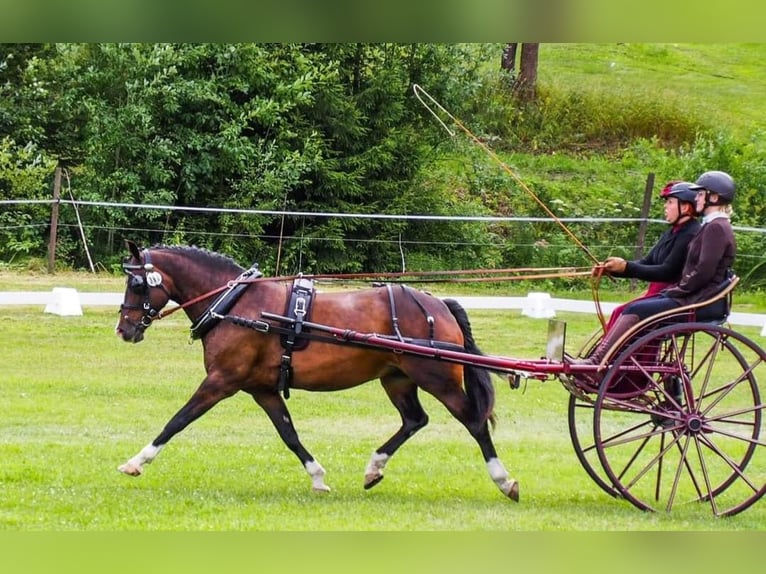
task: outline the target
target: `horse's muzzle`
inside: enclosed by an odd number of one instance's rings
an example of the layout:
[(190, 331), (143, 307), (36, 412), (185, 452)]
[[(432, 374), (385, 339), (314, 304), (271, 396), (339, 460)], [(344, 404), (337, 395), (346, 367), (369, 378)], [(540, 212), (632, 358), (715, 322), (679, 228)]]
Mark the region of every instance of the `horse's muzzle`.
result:
[(144, 329), (139, 327), (126, 330), (119, 327), (116, 328), (116, 333), (124, 342), (137, 343), (141, 342), (144, 338)]

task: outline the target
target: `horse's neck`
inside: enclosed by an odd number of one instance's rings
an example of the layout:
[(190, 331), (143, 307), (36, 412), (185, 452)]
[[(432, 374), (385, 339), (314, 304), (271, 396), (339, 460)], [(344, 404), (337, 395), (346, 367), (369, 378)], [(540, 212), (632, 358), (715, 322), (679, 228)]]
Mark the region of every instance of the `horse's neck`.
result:
[(183, 304), (205, 294), (218, 289), (237, 277), (242, 271), (234, 265), (228, 266), (212, 260), (208, 261), (204, 258), (193, 258), (182, 252), (175, 253), (167, 252), (162, 261), (156, 263), (157, 267), (166, 272), (173, 280), (172, 298), (178, 303)]

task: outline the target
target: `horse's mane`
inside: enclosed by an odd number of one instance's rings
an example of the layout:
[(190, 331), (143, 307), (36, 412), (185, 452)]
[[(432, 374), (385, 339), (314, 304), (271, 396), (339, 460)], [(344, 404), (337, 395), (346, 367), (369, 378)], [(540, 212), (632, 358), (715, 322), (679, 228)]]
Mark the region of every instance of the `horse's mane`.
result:
[(200, 259), (200, 257), (205, 259), (220, 267), (224, 266), (228, 268), (234, 267), (240, 270), (244, 269), (235, 260), (230, 257), (211, 250), (193, 245), (189, 246), (156, 244), (150, 248), (157, 250), (163, 250), (176, 252), (187, 256), (194, 260)]

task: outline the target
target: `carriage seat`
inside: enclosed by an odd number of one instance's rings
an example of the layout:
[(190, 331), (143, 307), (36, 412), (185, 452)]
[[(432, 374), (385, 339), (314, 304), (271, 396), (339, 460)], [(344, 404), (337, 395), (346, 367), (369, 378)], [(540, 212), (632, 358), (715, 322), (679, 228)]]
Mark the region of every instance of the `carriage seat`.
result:
[[(717, 292), (707, 299), (699, 302), (667, 311), (650, 317), (646, 321), (648, 326), (655, 321), (664, 324), (685, 321), (689, 322), (693, 321), (717, 324), (722, 324), (726, 322), (731, 311), (733, 296), (733, 291), (740, 279), (737, 275), (733, 275), (721, 283)], [(709, 310), (707, 308), (717, 303), (721, 303), (717, 309)]]
[[(733, 291), (741, 279), (736, 275), (732, 275), (720, 284), (719, 290), (708, 299), (692, 304), (668, 310), (651, 316), (639, 322), (614, 343), (613, 347), (606, 355), (602, 363), (608, 362), (609, 358), (615, 354), (613, 349), (618, 349), (641, 334), (671, 324), (682, 322), (700, 322), (721, 325), (726, 322), (731, 311), (733, 296)], [(714, 314), (698, 314), (700, 310), (707, 308), (719, 302), (723, 302), (721, 308), (722, 312)]]

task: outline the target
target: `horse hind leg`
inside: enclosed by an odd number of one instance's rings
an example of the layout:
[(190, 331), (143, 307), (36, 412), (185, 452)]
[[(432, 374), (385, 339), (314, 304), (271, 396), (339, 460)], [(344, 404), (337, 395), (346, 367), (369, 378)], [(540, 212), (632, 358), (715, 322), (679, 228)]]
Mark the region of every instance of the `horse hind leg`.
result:
[[(443, 402), (450, 411), (465, 427), (478, 444), (483, 455), (488, 473), (495, 484), (502, 493), (515, 502), (519, 502), (519, 482), (511, 478), (498, 456), (490, 434), (489, 423), (488, 419), (476, 420), (474, 416), (464, 416), (465, 410), (461, 408), (454, 408), (451, 401), (447, 400)], [(466, 402), (465, 395), (461, 395), (460, 402)]]
[[(519, 502), (519, 483), (514, 479), (510, 478), (509, 474), (500, 460), (492, 440), (489, 426), (490, 418), (483, 417), (470, 406), (468, 408), (469, 416), (463, 415), (467, 411), (463, 409), (453, 409), (448, 401), (444, 403), (452, 413), (467, 429), (479, 446), (485, 461), (488, 473), (495, 484), (502, 493), (515, 502)], [(471, 401), (466, 399), (465, 395), (461, 394), (462, 402), (470, 405)]]
[(164, 445), (156, 445), (152, 443), (147, 445), (138, 453), (123, 464), (118, 467), (119, 471), (130, 476), (140, 476), (143, 472), (143, 466), (146, 464), (150, 464), (159, 453)]
[(369, 489), (376, 485), (384, 478), (383, 471), (385, 466), (396, 451), (412, 436), (419, 430), (427, 425), (428, 417), (423, 408), (417, 395), (417, 386), (408, 378), (401, 373), (395, 375), (388, 375), (380, 378), (382, 385), (392, 403), (400, 413), (402, 425), (386, 442), (373, 452), (365, 470), (364, 481), (364, 488)]
[(459, 382), (453, 383), (437, 376), (439, 372), (432, 372), (430, 377), (421, 377), (419, 384), (441, 402), (447, 409), (468, 431), (480, 447), (490, 477), (501, 492), (516, 503), (519, 499), (519, 483), (511, 478), (499, 458), (491, 437), (489, 424), (493, 419), (491, 414), (494, 402), (494, 390), (488, 371), (476, 367), (464, 366), (466, 392)]
[(515, 502), (519, 502), (519, 483), (514, 479), (510, 478), (509, 474), (498, 457), (490, 436), (488, 424), (485, 422), (482, 429), (475, 432), (467, 425), (468, 430), (478, 443), (484, 455), (487, 470), (491, 478), (501, 492)]

